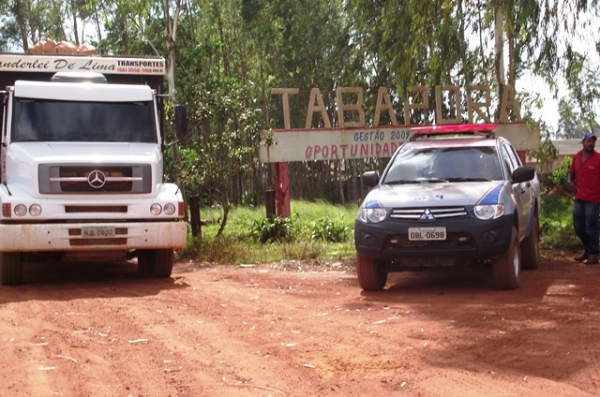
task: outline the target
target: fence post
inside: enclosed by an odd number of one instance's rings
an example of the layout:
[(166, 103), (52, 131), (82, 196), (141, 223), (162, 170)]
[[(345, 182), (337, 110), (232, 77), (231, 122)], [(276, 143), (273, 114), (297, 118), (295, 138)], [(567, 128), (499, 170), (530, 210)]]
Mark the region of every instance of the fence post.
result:
[(189, 202), (190, 200), (190, 217), (192, 233), (193, 237), (201, 236), (201, 225), (200, 216), (199, 201), (198, 196), (191, 196)]
[(275, 195), (275, 189), (271, 188), (267, 188), (265, 192), (266, 214), (267, 219), (272, 220), (274, 219), (276, 210)]

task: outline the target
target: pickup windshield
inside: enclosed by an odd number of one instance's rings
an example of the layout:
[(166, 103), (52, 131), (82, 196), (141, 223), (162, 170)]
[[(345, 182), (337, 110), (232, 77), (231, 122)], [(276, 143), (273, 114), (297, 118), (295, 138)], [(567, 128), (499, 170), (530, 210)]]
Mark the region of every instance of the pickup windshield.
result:
[(154, 120), (154, 107), (152, 102), (73, 102), (42, 100), (17, 99), (14, 104), (13, 115), (12, 142), (29, 142), (33, 141), (54, 142), (137, 142), (153, 143), (157, 142)]
[(446, 147), (408, 148), (398, 153), (381, 183), (388, 184), (430, 182), (454, 182), (461, 181), (470, 182), (499, 180), (503, 178), (501, 165), (495, 147)]

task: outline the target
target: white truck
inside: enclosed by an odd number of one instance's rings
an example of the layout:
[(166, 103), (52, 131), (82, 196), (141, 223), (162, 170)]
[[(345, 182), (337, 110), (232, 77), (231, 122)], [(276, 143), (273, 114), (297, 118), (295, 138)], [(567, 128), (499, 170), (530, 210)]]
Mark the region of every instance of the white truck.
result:
[[(170, 277), (174, 260), (174, 250), (185, 247), (187, 236), (187, 223), (183, 221), (185, 208), (182, 192), (175, 184), (163, 182), (163, 144), (164, 116), (162, 91), (165, 72), (165, 60), (161, 58), (131, 57), (42, 55), (0, 53), (0, 97), (2, 101), (0, 163), (0, 281), (4, 286), (22, 283), (22, 263), (32, 258), (63, 261), (116, 261), (137, 258), (139, 273), (149, 277)], [(175, 125), (185, 126), (184, 120)]]

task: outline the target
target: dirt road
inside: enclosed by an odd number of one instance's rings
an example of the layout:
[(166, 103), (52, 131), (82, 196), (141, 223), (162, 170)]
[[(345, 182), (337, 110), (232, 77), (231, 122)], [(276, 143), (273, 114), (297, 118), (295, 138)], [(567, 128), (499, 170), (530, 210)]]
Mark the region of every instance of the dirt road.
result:
[(351, 263), (312, 265), (294, 262), (250, 267), (212, 266), (195, 263), (178, 263), (170, 280), (139, 279), (134, 265), (25, 264), (25, 282), (21, 287), (0, 287), (0, 396), (34, 396), (348, 396), (596, 396), (600, 394), (600, 267), (582, 267), (555, 252), (537, 270), (524, 273), (520, 290), (503, 292), (492, 288), (491, 273), (450, 272), (446, 273), (392, 274), (384, 292), (361, 293)]

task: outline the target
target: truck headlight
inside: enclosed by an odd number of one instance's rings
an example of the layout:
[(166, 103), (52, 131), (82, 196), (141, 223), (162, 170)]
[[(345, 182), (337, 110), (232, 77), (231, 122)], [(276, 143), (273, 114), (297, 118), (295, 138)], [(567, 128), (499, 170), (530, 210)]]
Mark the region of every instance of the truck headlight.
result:
[(494, 219), (498, 218), (504, 214), (504, 204), (495, 204), (493, 205), (476, 205), (474, 208), (474, 213), (477, 218), (484, 220)]
[(29, 211), (30, 215), (34, 216), (38, 216), (42, 213), (42, 209), (40, 205), (36, 204), (32, 204), (29, 208)]
[(26, 206), (22, 204), (19, 204), (14, 207), (14, 214), (20, 217), (25, 216), (27, 213), (27, 208)]
[(382, 221), (386, 218), (387, 212), (385, 208), (360, 208), (358, 215), (358, 219), (364, 223), (378, 223)]
[(160, 204), (156, 203), (154, 203), (153, 205), (152, 203), (150, 210), (153, 215), (158, 215), (162, 212), (162, 208)]
[(174, 205), (171, 203), (166, 203), (163, 210), (166, 216), (167, 215), (172, 215), (175, 213), (176, 209), (175, 205)]

